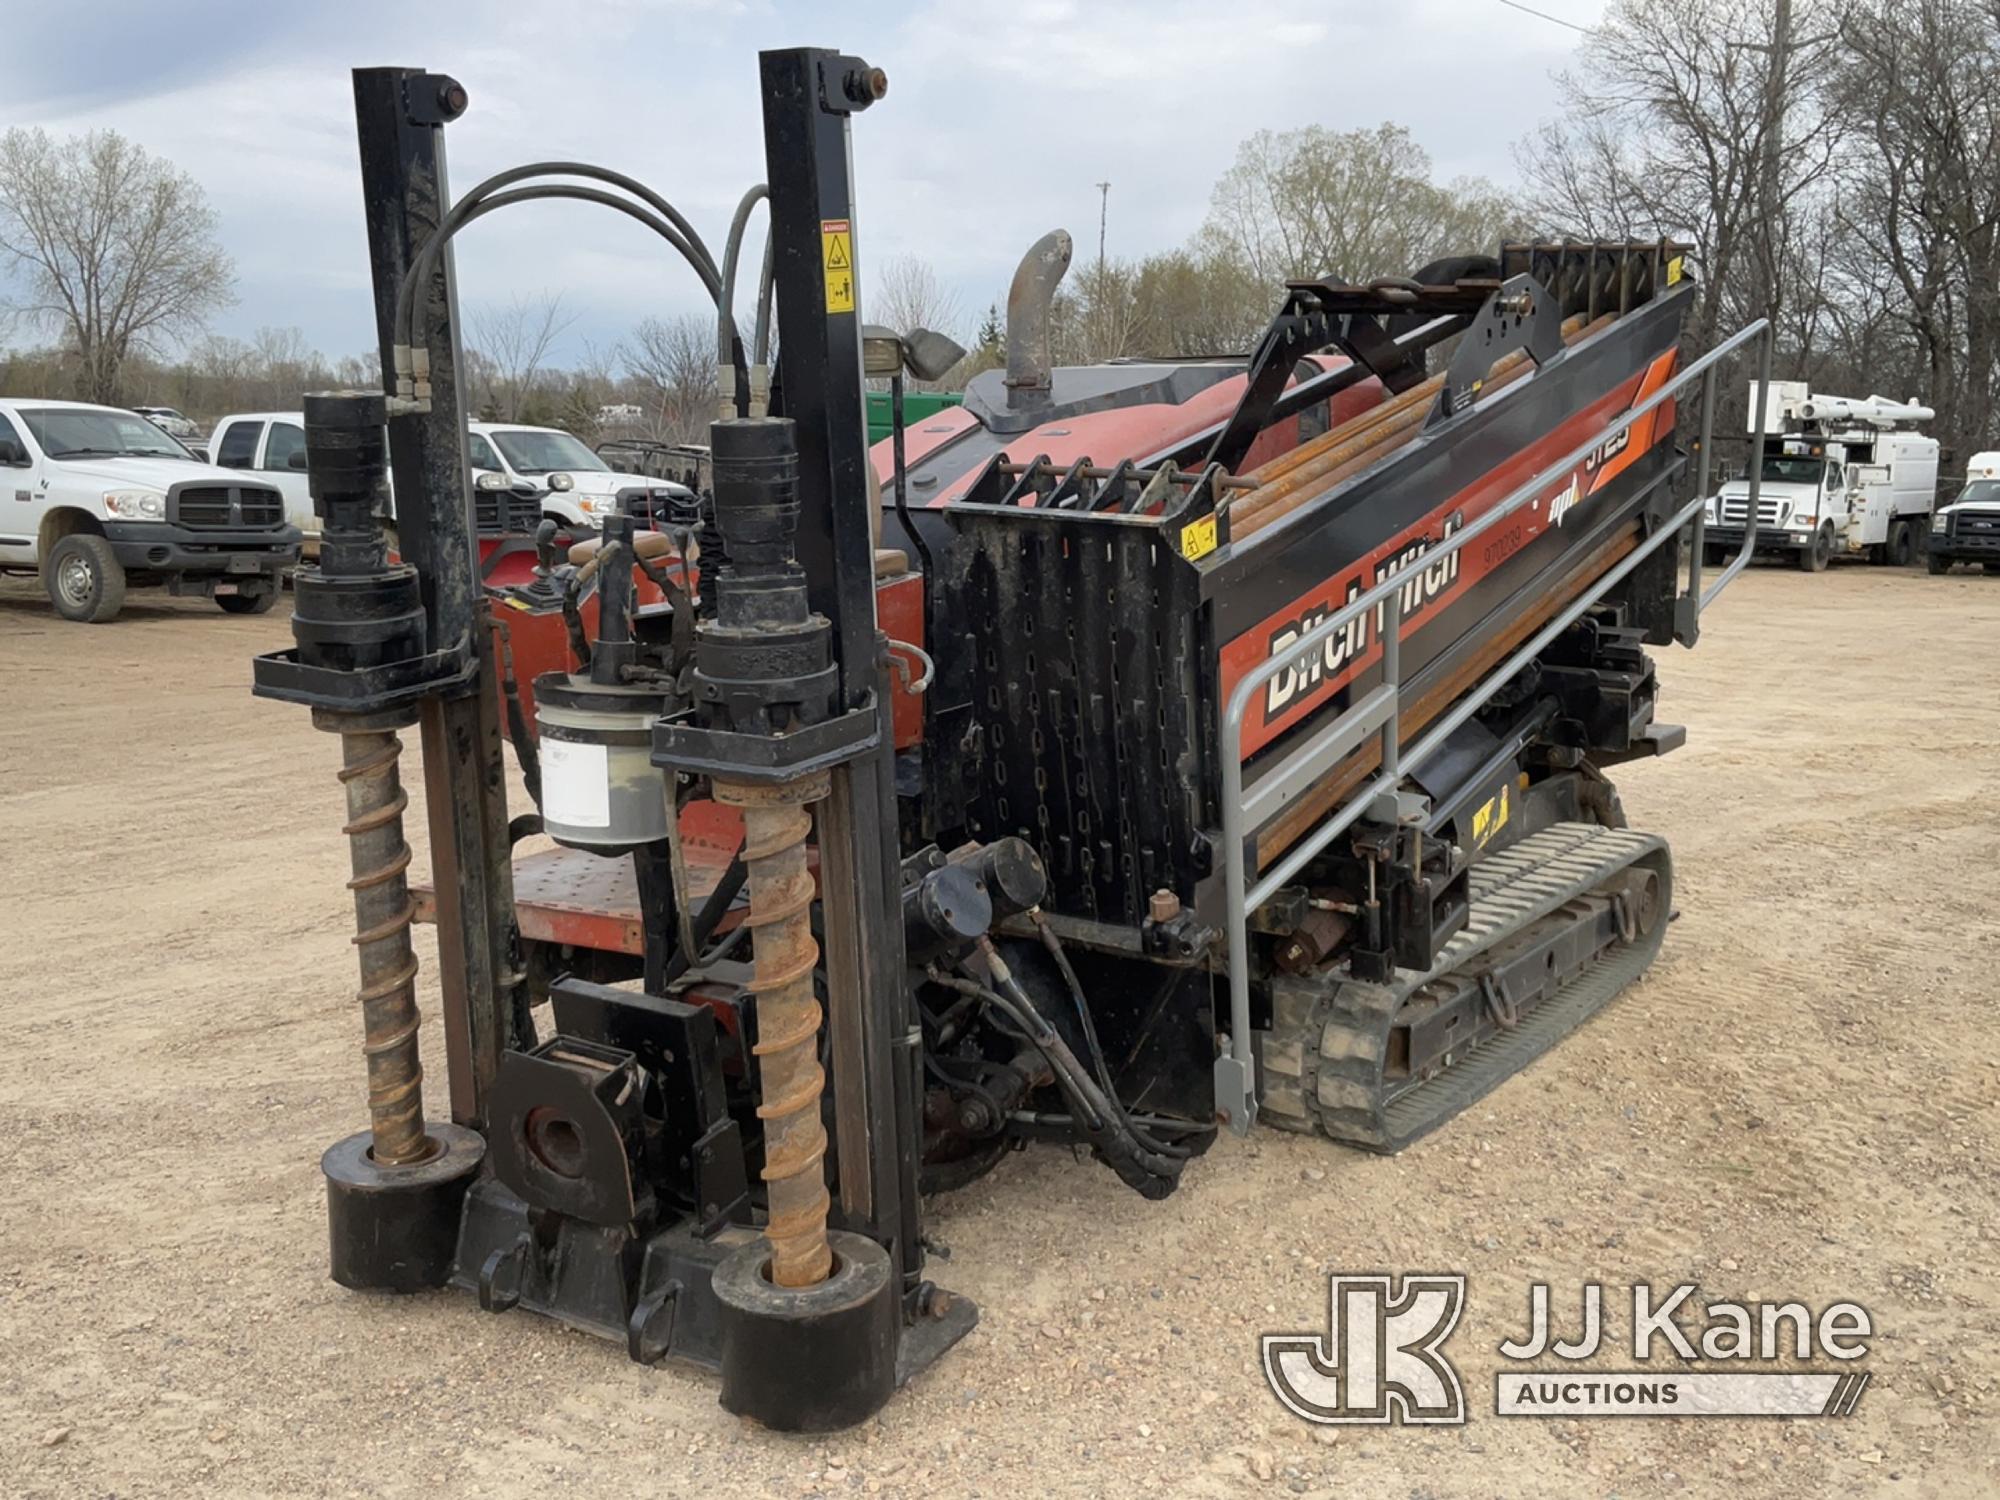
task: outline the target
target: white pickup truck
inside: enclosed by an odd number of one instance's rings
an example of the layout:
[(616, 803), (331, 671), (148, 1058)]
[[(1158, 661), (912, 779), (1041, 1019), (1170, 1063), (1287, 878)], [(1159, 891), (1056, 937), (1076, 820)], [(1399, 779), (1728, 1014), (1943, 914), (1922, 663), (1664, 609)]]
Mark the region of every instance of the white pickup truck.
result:
[[(541, 515), (554, 518), (569, 532), (593, 531), (634, 490), (668, 491), (678, 500), (692, 499), (692, 492), (670, 480), (618, 473), (571, 434), (557, 429), (509, 424), (469, 423), (468, 441), (474, 483), (483, 494), (539, 495)], [(219, 466), (254, 473), (285, 495), (287, 517), (304, 532), (308, 554), (316, 552), (320, 524), (313, 510), (305, 469), (303, 418), (300, 412), (233, 413), (216, 421), (207, 451)]]
[(153, 423), (128, 411), (76, 402), (20, 398), (0, 400), (0, 572), (39, 572), (55, 610), (66, 619), (97, 624), (118, 614), (128, 585), (162, 584), (170, 593), (211, 597), (228, 613), (260, 613), (272, 607), (284, 571), (298, 561), (301, 532), (287, 522), (279, 490), (204, 463)]
[(664, 492), (678, 502), (691, 502), (694, 493), (685, 486), (665, 478), (619, 473), (575, 436), (559, 429), (509, 424), (475, 422), (469, 424), (472, 465), (498, 470), (512, 482), (525, 481), (547, 491), (542, 500), (544, 515), (556, 519), (569, 531), (595, 531), (607, 515), (615, 514), (636, 491)]
[(1933, 518), (1927, 549), (1927, 570), (1936, 576), (1948, 572), (1955, 563), (1979, 563), (1986, 573), (2000, 573), (2000, 451), (1975, 452), (1967, 464), (1966, 484), (1951, 503), (1939, 509)]

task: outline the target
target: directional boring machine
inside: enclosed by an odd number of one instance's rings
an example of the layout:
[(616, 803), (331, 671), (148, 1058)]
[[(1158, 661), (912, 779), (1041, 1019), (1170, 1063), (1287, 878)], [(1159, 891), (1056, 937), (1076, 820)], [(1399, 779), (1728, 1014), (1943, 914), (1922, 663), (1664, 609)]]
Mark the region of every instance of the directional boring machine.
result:
[[(443, 137), (469, 101), (453, 78), (404, 67), (357, 70), (354, 87), (384, 389), (308, 395), (303, 409), (322, 556), (298, 574), (292, 648), (257, 659), (255, 691), (304, 706), (340, 743), (371, 1118), (324, 1155), (334, 1279), (357, 1290), (465, 1289), (490, 1313), (525, 1308), (616, 1340), (641, 1364), (673, 1359), (719, 1371), (722, 1405), (783, 1430), (830, 1430), (863, 1420), (974, 1326), (976, 1308), (926, 1277), (923, 1196), (962, 1187), (1037, 1140), (1080, 1144), (1147, 1199), (1166, 1198), (1216, 1136), (1264, 1121), (1393, 1152), (1526, 1065), (1609, 1001), (1658, 951), (1673, 893), (1664, 841), (1629, 830), (1606, 767), (1675, 748), (1682, 731), (1655, 722), (1652, 645), (1695, 642), (1702, 607), (1746, 562), (1757, 536), (1705, 585), (1701, 505), (1675, 438), (1678, 399), (1698, 382), (1704, 439), (1720, 369), (1766, 333), (1761, 323), (1684, 363), (1689, 248), (1665, 242), (1525, 242), (1400, 274), (1291, 283), (1251, 354), (1054, 368), (1045, 351), (1069, 237), (1039, 240), (1010, 291), (1007, 365), (871, 455), (864, 441), (864, 347), (849, 123), (887, 93), (883, 71), (837, 51), (792, 48), (760, 57), (768, 181), (744, 195), (720, 259), (668, 199), (632, 177), (584, 162), (532, 162), (449, 198)], [(452, 237), (509, 204), (552, 199), (615, 209), (665, 241), (717, 305), (717, 408), (698, 513), (633, 502), (565, 552), (545, 525), (530, 578), (482, 578), (468, 460)], [(401, 732), (421, 737), (450, 1120), (424, 1112)], [(622, 951), (534, 938), (514, 886), (531, 859), (562, 869), (569, 901), (609, 870), (630, 882)], [(762, 199), (771, 225), (750, 339), (733, 316), (744, 226)], [(506, 748), (535, 807), (509, 817)], [(887, 336), (916, 369), (928, 335)]]

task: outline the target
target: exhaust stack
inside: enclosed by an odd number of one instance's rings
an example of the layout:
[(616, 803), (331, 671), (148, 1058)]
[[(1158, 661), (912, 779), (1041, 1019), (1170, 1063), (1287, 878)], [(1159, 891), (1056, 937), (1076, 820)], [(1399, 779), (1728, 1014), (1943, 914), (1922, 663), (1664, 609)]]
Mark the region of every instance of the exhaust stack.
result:
[(1018, 412), (1051, 404), (1050, 311), (1054, 293), (1072, 261), (1073, 241), (1066, 231), (1057, 229), (1037, 240), (1020, 262), (1009, 288), (1007, 311), (1007, 373), (1004, 381), (1010, 407)]

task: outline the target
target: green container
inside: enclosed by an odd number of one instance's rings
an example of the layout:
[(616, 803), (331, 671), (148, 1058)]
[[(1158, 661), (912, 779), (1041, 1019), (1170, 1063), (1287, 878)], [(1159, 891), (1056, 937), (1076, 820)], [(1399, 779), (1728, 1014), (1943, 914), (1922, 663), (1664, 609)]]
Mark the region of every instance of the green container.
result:
[[(963, 404), (963, 392), (906, 392), (904, 399), (904, 417), (906, 429), (915, 427), (921, 422), (943, 410)], [(868, 391), (866, 395), (866, 408), (868, 441), (871, 446), (890, 436), (892, 431), (891, 393), (887, 391)]]

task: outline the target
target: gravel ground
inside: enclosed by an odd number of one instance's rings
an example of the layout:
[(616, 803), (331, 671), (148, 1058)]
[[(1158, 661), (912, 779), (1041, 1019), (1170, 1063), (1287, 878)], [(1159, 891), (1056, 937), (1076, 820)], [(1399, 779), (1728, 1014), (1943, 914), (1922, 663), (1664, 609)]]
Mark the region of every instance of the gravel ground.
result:
[[(1, 1095), (0, 1494), (11, 1496), (660, 1494), (1566, 1496), (1990, 1496), (2000, 1489), (2000, 1183), (1996, 1183), (1995, 783), (2000, 783), (2000, 579), (1847, 568), (1819, 577), (1757, 569), (1719, 607), (1700, 651), (1663, 653), (1664, 715), (1690, 724), (1689, 748), (1620, 781), (1634, 823), (1672, 838), (1681, 913), (1650, 976), (1560, 1050), (1430, 1141), (1389, 1160), (1275, 1133), (1222, 1141), (1166, 1203), (1146, 1205), (1102, 1168), (1049, 1148), (1011, 1157), (990, 1179), (931, 1206), (931, 1231), (954, 1252), (934, 1273), (983, 1307), (980, 1330), (862, 1430), (827, 1440), (781, 1439), (725, 1416), (703, 1374), (636, 1368), (616, 1348), (525, 1315), (487, 1318), (462, 1294), (387, 1301), (345, 1293), (325, 1279), (319, 1151), (363, 1121), (334, 748), (299, 712), (250, 698), (248, 657), (286, 639), (284, 615), (239, 621), (198, 602), (137, 595), (114, 625), (63, 625), (25, 581), (0, 582), (0, 805), (9, 827), (1, 985), (15, 1019)], [(1514, 1421), (1491, 1417), (1497, 1343), (1524, 1325), (1526, 1283), (1546, 1279), (1564, 1309), (1584, 1279), (1700, 1283), (1707, 1295), (1861, 1301), (1874, 1313), (1873, 1383), (1855, 1416), (1839, 1421)], [(1280, 1408), (1258, 1373), (1258, 1333), (1324, 1327), (1327, 1270), (1465, 1270), (1471, 1302), (1449, 1351), (1465, 1374), (1474, 1420), (1460, 1429), (1311, 1429)], [(433, 945), (424, 938), (426, 1045), (439, 1078)]]

